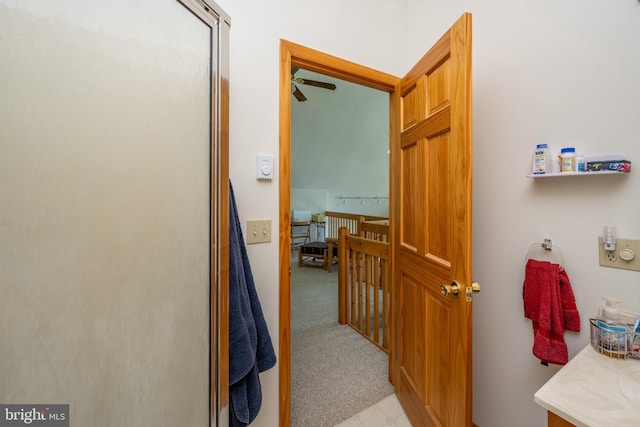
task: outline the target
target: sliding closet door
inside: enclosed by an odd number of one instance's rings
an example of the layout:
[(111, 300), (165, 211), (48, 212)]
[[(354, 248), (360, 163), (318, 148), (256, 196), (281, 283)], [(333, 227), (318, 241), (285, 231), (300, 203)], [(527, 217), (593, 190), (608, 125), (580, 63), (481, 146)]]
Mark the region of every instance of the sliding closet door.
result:
[(206, 426), (210, 424), (211, 396), (211, 277), (215, 277), (217, 237), (216, 197), (218, 168), (211, 137), (217, 132), (214, 113), (211, 27), (176, 0), (55, 0), (0, 0), (0, 213), (0, 404), (69, 404), (71, 426)]

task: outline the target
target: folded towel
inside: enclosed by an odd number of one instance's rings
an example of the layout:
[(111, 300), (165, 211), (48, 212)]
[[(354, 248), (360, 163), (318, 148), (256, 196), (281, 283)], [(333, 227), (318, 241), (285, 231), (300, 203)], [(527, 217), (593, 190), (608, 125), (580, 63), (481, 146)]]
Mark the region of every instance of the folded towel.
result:
[(525, 317), (530, 318), (533, 324), (534, 337), (533, 354), (543, 362), (563, 365), (568, 362), (568, 350), (563, 336), (565, 328), (578, 332), (580, 328), (580, 320), (569, 278), (565, 270), (561, 270), (558, 264), (531, 259), (527, 261), (523, 289), (524, 311)]
[(274, 366), (276, 362), (276, 357), (258, 297), (243, 237), (232, 186), (229, 182), (230, 197), (229, 204), (230, 215), (229, 232), (229, 390), (231, 407), (230, 426), (248, 426), (255, 418), (260, 410), (262, 399), (261, 387), (258, 374)]

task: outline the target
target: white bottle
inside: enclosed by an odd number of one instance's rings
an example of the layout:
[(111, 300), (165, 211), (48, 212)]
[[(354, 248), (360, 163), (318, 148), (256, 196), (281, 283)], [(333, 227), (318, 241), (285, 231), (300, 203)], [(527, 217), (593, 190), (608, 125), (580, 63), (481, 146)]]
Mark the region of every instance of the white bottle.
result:
[(607, 323), (612, 324), (616, 323), (620, 321), (620, 315), (618, 307), (621, 301), (616, 298), (612, 297), (603, 297), (604, 303), (601, 307), (601, 316), (603, 320)]
[(561, 158), (560, 154), (553, 154), (551, 155), (550, 156), (550, 173), (554, 173), (555, 174), (560, 173), (561, 169)]
[(606, 350), (608, 355), (612, 357), (620, 357), (616, 355), (626, 354), (630, 344), (627, 339), (628, 331), (627, 326), (621, 322), (620, 310), (617, 306), (621, 303), (617, 298), (611, 297), (604, 297), (605, 304), (601, 307), (600, 318), (596, 323), (598, 330), (598, 344), (601, 349)]
[(575, 147), (566, 147), (561, 149), (561, 172), (564, 173), (570, 172), (575, 172)]
[(534, 152), (532, 169), (534, 175), (544, 174), (549, 173), (550, 156), (548, 152), (548, 148), (547, 144), (538, 144)]

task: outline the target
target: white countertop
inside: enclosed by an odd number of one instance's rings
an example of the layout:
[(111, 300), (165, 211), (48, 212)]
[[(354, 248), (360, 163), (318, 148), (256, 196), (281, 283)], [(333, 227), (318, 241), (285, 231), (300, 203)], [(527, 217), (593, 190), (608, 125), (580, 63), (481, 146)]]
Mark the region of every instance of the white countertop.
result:
[(640, 426), (640, 360), (632, 357), (625, 359), (615, 359), (599, 353), (589, 344), (534, 394), (534, 402), (579, 427), (633, 427)]

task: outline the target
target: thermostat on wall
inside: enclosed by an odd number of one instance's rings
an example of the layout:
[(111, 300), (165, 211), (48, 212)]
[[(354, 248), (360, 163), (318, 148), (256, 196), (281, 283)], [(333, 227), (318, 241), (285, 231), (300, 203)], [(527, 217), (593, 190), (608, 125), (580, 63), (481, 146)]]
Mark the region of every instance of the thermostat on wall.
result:
[(257, 173), (256, 178), (259, 180), (273, 180), (273, 155), (258, 155), (257, 160)]

